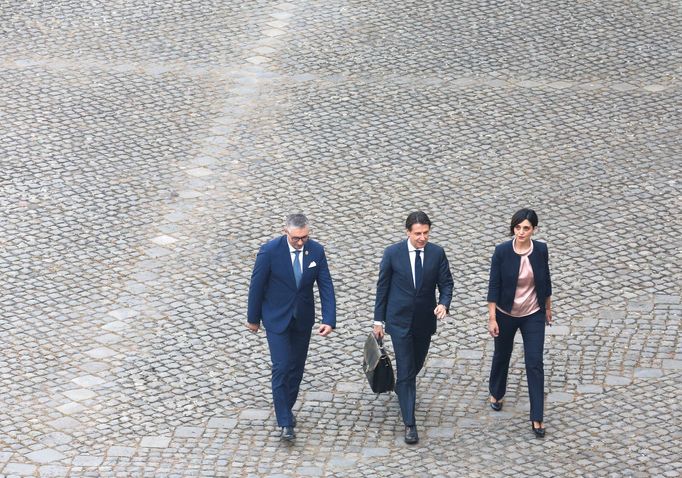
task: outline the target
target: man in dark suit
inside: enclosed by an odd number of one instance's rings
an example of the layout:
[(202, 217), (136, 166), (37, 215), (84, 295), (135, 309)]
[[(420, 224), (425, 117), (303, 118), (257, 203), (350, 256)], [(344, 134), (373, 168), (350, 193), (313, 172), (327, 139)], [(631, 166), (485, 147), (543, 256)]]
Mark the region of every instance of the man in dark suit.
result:
[(335, 294), (323, 246), (309, 238), (310, 230), (308, 220), (303, 214), (294, 214), (287, 217), (284, 235), (263, 245), (258, 252), (250, 283), (248, 302), (247, 327), (253, 332), (258, 332), (262, 320), (266, 332), (272, 363), (272, 393), (278, 426), (282, 427), (282, 438), (289, 441), (294, 440), (296, 421), (292, 411), (297, 398), (306, 360), (312, 328), (315, 322), (315, 312), (313, 284), (317, 283), (321, 302), (322, 320), (318, 330), (320, 336), (328, 336), (335, 327)]
[[(416, 391), (416, 377), (422, 368), (427, 355), (431, 339), (437, 328), (437, 319), (443, 319), (447, 315), (453, 292), (453, 281), (446, 255), (442, 247), (428, 242), (431, 225), (431, 221), (423, 211), (409, 213), (406, 222), (407, 240), (389, 246), (384, 252), (378, 276), (374, 318), (374, 334), (379, 338), (383, 338), (384, 328), (391, 337), (395, 354), (397, 370), (396, 390), (405, 427), (405, 442), (409, 444), (417, 443), (419, 439), (415, 419)], [(436, 301), (436, 288), (439, 293)]]

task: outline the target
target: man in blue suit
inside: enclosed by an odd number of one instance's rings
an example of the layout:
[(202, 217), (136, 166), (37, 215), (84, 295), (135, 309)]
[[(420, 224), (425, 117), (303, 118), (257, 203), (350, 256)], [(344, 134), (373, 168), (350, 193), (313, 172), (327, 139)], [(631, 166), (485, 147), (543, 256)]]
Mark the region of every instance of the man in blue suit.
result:
[(322, 320), (317, 333), (324, 337), (329, 335), (336, 324), (335, 316), (336, 310), (334, 289), (323, 246), (309, 238), (309, 220), (302, 214), (293, 214), (287, 217), (284, 235), (268, 242), (261, 247), (257, 255), (251, 279), (248, 300), (247, 327), (253, 332), (258, 332), (261, 320), (266, 331), (272, 364), (272, 393), (278, 426), (282, 427), (282, 439), (294, 441), (296, 421), (292, 411), (297, 398), (306, 360), (311, 334), (315, 321), (315, 311), (313, 284), (317, 283), (321, 302)]
[[(446, 255), (442, 247), (428, 242), (431, 225), (431, 221), (423, 211), (409, 213), (406, 222), (407, 240), (389, 246), (384, 252), (378, 277), (374, 317), (374, 333), (379, 339), (384, 337), (384, 325), (392, 341), (395, 354), (397, 370), (396, 390), (405, 427), (405, 442), (409, 444), (417, 443), (419, 439), (415, 419), (416, 395), (416, 377), (424, 365), (431, 339), (437, 328), (437, 319), (443, 319), (447, 315), (453, 292), (453, 281)], [(439, 293), (436, 301), (436, 288)]]

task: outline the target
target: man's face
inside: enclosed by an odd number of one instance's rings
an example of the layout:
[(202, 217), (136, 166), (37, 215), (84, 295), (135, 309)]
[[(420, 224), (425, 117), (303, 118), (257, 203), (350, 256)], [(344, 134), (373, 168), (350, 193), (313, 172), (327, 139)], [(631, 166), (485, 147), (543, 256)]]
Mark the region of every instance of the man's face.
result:
[(409, 241), (414, 248), (421, 249), (425, 246), (428, 241), (430, 230), (430, 226), (421, 224), (413, 224), (410, 229), (406, 230)]
[(285, 229), (285, 230), (289, 244), (297, 250), (301, 250), (309, 238), (309, 226), (305, 226), (301, 228), (289, 228)]

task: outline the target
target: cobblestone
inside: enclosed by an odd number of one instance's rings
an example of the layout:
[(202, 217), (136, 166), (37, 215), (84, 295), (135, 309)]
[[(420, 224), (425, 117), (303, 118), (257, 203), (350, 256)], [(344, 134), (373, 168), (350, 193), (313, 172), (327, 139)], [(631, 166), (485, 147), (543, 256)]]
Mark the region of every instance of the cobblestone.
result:
[[(58, 2), (4, 2), (0, 11), (0, 132), (3, 288), (0, 326), (5, 352), (1, 357), (0, 475), (91, 477), (324, 477), (643, 476), (680, 476), (674, 402), (682, 384), (680, 205), (680, 50), (670, 39), (682, 29), (673, 3), (530, 2), (501, 4), (474, 0), (419, 2), (264, 1)], [(395, 395), (376, 397), (368, 391), (361, 369), (362, 344), (370, 327), (377, 268), (383, 247), (401, 238), (405, 213), (421, 207), (434, 219), (433, 240), (446, 248), (456, 283), (451, 317), (439, 328), (418, 387), (421, 443), (405, 447)], [(250, 270), (259, 244), (278, 233), (283, 217), (296, 208), (313, 220), (313, 235), (326, 245), (338, 298), (339, 327), (328, 340), (314, 335), (297, 411), (298, 437), (293, 446), (280, 441), (271, 409), (267, 344), (243, 328)], [(521, 345), (513, 355), (504, 410), (496, 414), (487, 407), (486, 381), (493, 349), (484, 321), (488, 261), (494, 244), (504, 239), (509, 214), (527, 204), (539, 211), (539, 238), (549, 243), (555, 294), (555, 326), (546, 331), (547, 438), (536, 441), (527, 428), (528, 400)]]

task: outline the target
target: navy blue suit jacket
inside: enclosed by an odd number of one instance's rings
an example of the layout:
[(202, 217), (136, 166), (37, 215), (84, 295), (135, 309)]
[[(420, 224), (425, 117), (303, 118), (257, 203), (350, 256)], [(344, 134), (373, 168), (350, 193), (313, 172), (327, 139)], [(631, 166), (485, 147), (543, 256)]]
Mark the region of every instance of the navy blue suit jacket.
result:
[(320, 296), (322, 313), (322, 323), (335, 327), (336, 323), (336, 309), (334, 289), (323, 246), (311, 239), (306, 242), (301, 255), (303, 271), (300, 286), (296, 287), (291, 255), (288, 245), (287, 237), (284, 235), (261, 246), (256, 258), (249, 288), (247, 322), (258, 324), (262, 321), (265, 329), (277, 333), (285, 332), (295, 314), (297, 328), (312, 328), (315, 321), (315, 312), (313, 284), (317, 283)]
[[(491, 263), (487, 301), (496, 303), (499, 308), (506, 311), (511, 311), (517, 287), (521, 256), (513, 251), (513, 241), (509, 240), (496, 246)], [(548, 255), (548, 249), (545, 243), (533, 240), (533, 251), (528, 258), (533, 270), (536, 294), (540, 308), (544, 313), (546, 299), (552, 295), (552, 291)]]
[[(391, 335), (405, 335), (411, 331), (423, 334), (434, 334), (437, 327), (437, 320), (433, 312), (438, 303), (449, 309), (453, 291), (453, 281), (445, 251), (438, 245), (427, 243), (424, 249), (423, 276), (420, 290), (415, 290), (407, 241), (403, 240), (386, 248), (380, 266), (375, 303), (374, 320), (385, 322), (386, 330)], [(437, 288), (439, 292), (438, 302), (434, 295)]]

